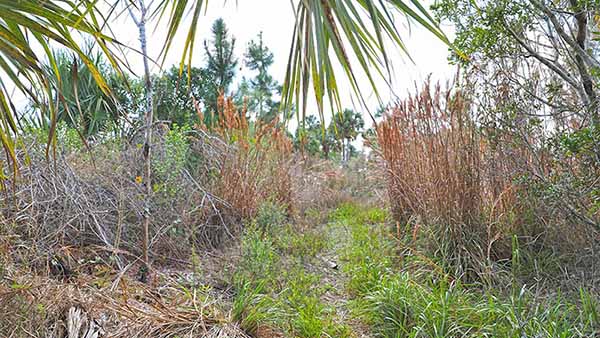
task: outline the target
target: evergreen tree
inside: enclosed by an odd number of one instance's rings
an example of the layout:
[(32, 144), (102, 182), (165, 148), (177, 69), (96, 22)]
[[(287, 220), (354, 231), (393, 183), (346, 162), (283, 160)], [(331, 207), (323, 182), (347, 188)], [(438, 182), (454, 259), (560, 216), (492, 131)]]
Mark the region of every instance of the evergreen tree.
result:
[(258, 35), (258, 41), (251, 41), (245, 54), (245, 64), (251, 70), (259, 72), (253, 79), (248, 80), (246, 93), (240, 93), (248, 97), (248, 109), (257, 114), (257, 119), (266, 122), (272, 121), (278, 114), (279, 103), (273, 96), (281, 94), (281, 86), (273, 78), (269, 73), (269, 67), (274, 63), (274, 57), (271, 51), (263, 44), (262, 33)]
[(179, 125), (193, 125), (197, 120), (196, 108), (194, 105), (194, 99), (205, 104), (204, 108), (205, 122), (209, 122), (210, 115), (206, 108), (206, 101), (214, 95), (211, 90), (212, 80), (206, 69), (192, 67), (188, 74), (188, 69), (184, 68), (184, 77), (179, 77), (179, 68), (173, 65), (169, 70), (159, 77), (155, 77), (153, 81), (154, 82), (156, 105), (156, 112), (158, 120), (165, 120), (170, 121)]
[(212, 30), (212, 39), (210, 45), (206, 40), (204, 43), (205, 52), (207, 60), (205, 75), (209, 78), (208, 85), (208, 89), (205, 97), (203, 97), (204, 110), (207, 112), (217, 112), (217, 106), (216, 108), (217, 99), (220, 94), (228, 95), (230, 85), (232, 84), (238, 62), (234, 55), (235, 38), (230, 36), (223, 19), (219, 18), (213, 23)]

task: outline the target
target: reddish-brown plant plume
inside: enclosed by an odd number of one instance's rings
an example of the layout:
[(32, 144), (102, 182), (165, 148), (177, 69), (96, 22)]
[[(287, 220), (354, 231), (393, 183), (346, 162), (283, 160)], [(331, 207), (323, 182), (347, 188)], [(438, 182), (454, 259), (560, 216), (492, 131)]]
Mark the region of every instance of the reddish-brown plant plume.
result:
[(432, 88), (428, 82), (418, 94), (409, 98), (388, 111), (384, 119), (377, 127), (378, 151), (386, 164), (388, 189), (393, 215), (402, 224), (414, 221), (416, 228), (426, 225), (433, 225), (450, 237), (452, 245), (460, 251), (464, 249), (483, 258), (505, 257), (510, 254), (510, 246), (501, 245), (502, 240), (507, 239), (518, 222), (519, 204), (516, 199), (518, 187), (513, 184), (514, 170), (506, 156), (524, 156), (499, 147), (483, 138), (470, 112), (469, 102), (460, 90), (448, 89), (444, 91), (439, 85)]
[[(218, 103), (218, 112), (217, 121), (211, 128), (212, 133), (216, 134), (220, 140), (227, 145), (220, 153), (218, 162), (219, 178), (215, 192), (243, 217), (253, 217), (261, 201), (269, 200), (284, 205), (290, 206), (291, 192), (290, 173), (292, 145), (283, 128), (276, 119), (269, 123), (255, 122), (249, 121), (245, 107), (241, 109), (235, 106), (232, 99), (221, 96)], [(202, 123), (199, 127), (204, 130), (210, 129)], [(203, 115), (199, 112), (200, 120), (203, 121)]]

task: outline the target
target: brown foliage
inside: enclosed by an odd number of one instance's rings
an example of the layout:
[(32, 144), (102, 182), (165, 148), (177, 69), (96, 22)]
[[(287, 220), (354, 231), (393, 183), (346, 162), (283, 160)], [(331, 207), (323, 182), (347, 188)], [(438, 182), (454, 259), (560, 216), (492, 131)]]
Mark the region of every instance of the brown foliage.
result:
[[(215, 166), (218, 172), (218, 178), (215, 182), (214, 193), (225, 201), (244, 218), (253, 217), (262, 201), (269, 200), (273, 202), (291, 207), (291, 194), (290, 171), (292, 164), (292, 144), (285, 132), (285, 128), (280, 125), (276, 119), (270, 123), (251, 122), (246, 115), (246, 110), (235, 106), (232, 99), (221, 96), (218, 103), (218, 122), (209, 130), (217, 136), (218, 140), (205, 138), (204, 142), (210, 143), (219, 148), (219, 152), (214, 152), (210, 160), (218, 162)], [(208, 135), (208, 126), (202, 124), (198, 127)], [(204, 120), (202, 115), (199, 111), (200, 121)]]
[(394, 106), (377, 127), (378, 152), (385, 161), (387, 170), (388, 192), (394, 217), (403, 224), (414, 220), (416, 230), (421, 225), (434, 226), (447, 235), (456, 255), (475, 255), (484, 262), (486, 258), (504, 258), (510, 256), (510, 241), (506, 241), (520, 222), (521, 205), (518, 200), (519, 187), (513, 183), (515, 169), (508, 157), (526, 157), (522, 151), (504, 148), (498, 143), (492, 143), (481, 135), (470, 113), (469, 103), (461, 91), (450, 88), (444, 91), (438, 85), (433, 88), (427, 82), (421, 92)]

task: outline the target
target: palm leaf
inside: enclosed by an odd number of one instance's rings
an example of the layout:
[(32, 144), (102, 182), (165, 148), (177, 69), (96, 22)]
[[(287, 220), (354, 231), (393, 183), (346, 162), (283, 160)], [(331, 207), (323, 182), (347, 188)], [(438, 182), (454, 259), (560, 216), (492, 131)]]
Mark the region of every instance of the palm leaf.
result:
[[(98, 44), (105, 45), (107, 41), (115, 41), (109, 37), (103, 35), (97, 22), (90, 21), (88, 16), (96, 11), (96, 1), (83, 0), (77, 1), (60, 0), (50, 1), (28, 0), (0, 0), (0, 69), (12, 82), (13, 86), (38, 103), (47, 102), (47, 106), (39, 103), (39, 107), (45, 107), (41, 113), (49, 115), (50, 120), (55, 120), (53, 88), (44, 69), (42, 59), (36, 55), (31, 46), (37, 44), (42, 47), (44, 54), (55, 74), (59, 74), (54, 57), (49, 46), (52, 43), (60, 45), (76, 53), (90, 69), (98, 86), (107, 93), (109, 89), (103, 76), (94, 66), (92, 61), (82, 52), (71, 32), (81, 32), (91, 36), (98, 41)], [(16, 175), (16, 163), (14, 141), (17, 131), (16, 125), (17, 113), (7, 86), (3, 82), (0, 91), (0, 139), (3, 147), (13, 165), (13, 170)], [(49, 146), (55, 144), (52, 127), (50, 133)]]
[[(282, 94), (282, 109), (290, 110), (292, 106), (301, 107), (301, 118), (305, 118), (309, 88), (313, 90), (321, 118), (324, 117), (325, 99), (336, 111), (341, 111), (340, 91), (335, 66), (339, 64), (350, 84), (351, 89), (363, 104), (363, 88), (359, 85), (357, 76), (359, 71), (365, 74), (370, 86), (379, 98), (375, 77), (389, 78), (391, 64), (385, 41), (391, 41), (401, 50), (408, 53), (396, 25), (394, 15), (401, 14), (425, 28), (450, 46), (448, 40), (435, 21), (418, 0), (299, 0), (293, 1), (295, 16), (294, 30)], [(47, 115), (50, 121), (56, 121), (56, 108), (58, 104), (53, 97), (55, 82), (48, 80), (48, 73), (43, 69), (41, 59), (30, 47), (34, 42), (42, 46), (44, 57), (58, 76), (56, 62), (49, 46), (54, 43), (73, 51), (83, 62), (102, 91), (108, 94), (110, 89), (102, 74), (79, 46), (73, 34), (84, 34), (93, 38), (98, 47), (104, 52), (113, 68), (120, 74), (119, 67), (125, 62), (110, 50), (110, 44), (119, 44), (116, 40), (104, 34), (117, 3), (122, 2), (133, 7), (133, 0), (113, 0), (114, 4), (107, 13), (99, 11), (99, 0), (0, 0), (0, 68), (15, 87), (36, 102), (49, 102), (42, 113)], [(152, 11), (155, 18), (167, 20), (167, 34), (162, 53), (162, 59), (168, 53), (187, 13), (191, 13), (192, 20), (185, 40), (180, 65), (180, 73), (191, 60), (201, 13), (207, 6), (207, 0), (160, 0)], [(5, 83), (0, 80), (0, 140), (11, 161), (15, 162), (13, 139), (17, 132), (15, 127), (16, 113)], [(52, 125), (48, 146), (55, 144)]]

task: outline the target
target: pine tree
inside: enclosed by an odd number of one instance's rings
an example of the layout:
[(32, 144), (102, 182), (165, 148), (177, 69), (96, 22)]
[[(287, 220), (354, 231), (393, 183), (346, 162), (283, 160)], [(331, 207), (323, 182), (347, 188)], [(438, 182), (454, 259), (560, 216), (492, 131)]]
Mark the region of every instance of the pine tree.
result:
[(234, 55), (235, 38), (230, 36), (227, 28), (223, 19), (219, 18), (213, 23), (212, 30), (212, 39), (210, 45), (206, 40), (204, 44), (207, 63), (205, 68), (206, 74), (209, 78), (209, 88), (207, 97), (203, 98), (206, 111), (217, 111), (216, 103), (217, 99), (220, 94), (228, 95), (231, 84), (235, 75), (238, 62)]
[(274, 63), (274, 57), (271, 51), (263, 43), (262, 33), (260, 33), (257, 41), (252, 40), (249, 44), (245, 57), (245, 65), (251, 70), (259, 72), (256, 76), (248, 81), (248, 109), (256, 114), (258, 119), (266, 122), (270, 122), (277, 116), (278, 112), (279, 102), (275, 100), (274, 96), (281, 94), (281, 86), (273, 78), (269, 73), (269, 67)]

